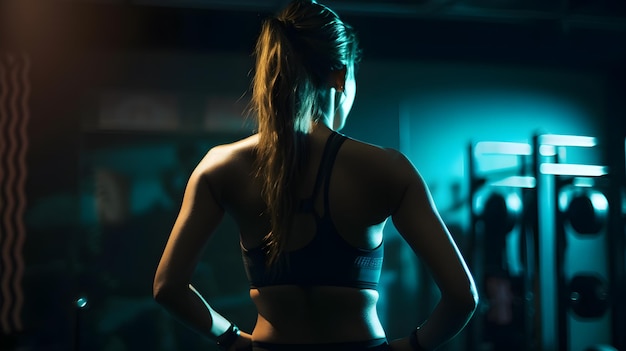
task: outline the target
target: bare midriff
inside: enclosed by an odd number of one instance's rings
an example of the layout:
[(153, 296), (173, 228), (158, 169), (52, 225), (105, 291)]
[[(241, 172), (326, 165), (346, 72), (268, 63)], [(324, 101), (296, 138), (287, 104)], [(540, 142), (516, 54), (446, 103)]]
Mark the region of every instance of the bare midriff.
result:
[(329, 286), (318, 286), (306, 287), (290, 285), (264, 287), (250, 290), (250, 295), (258, 310), (257, 322), (253, 334), (253, 339), (257, 341), (294, 344), (347, 342), (371, 340), (385, 337), (385, 333), (377, 315), (376, 306), (378, 295), (377, 290)]

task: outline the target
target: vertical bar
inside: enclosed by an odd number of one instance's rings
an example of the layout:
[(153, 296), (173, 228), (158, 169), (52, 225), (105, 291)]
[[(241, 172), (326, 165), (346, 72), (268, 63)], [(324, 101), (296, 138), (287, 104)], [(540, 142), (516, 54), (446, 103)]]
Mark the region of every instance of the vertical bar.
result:
[[(532, 188), (522, 188), (523, 210), (521, 225), (522, 246), (521, 249), (525, 268), (523, 284), (524, 288), (523, 304), (524, 318), (524, 335), (526, 335), (524, 349), (529, 350), (536, 350), (538, 344), (536, 339), (538, 334), (536, 330), (536, 324), (535, 317), (539, 311), (536, 305), (538, 299), (537, 288), (538, 267), (537, 256), (538, 249), (537, 244), (538, 240), (537, 236), (538, 230), (537, 205), (537, 190), (536, 186)], [(522, 175), (535, 175), (535, 162), (529, 162), (524, 156), (520, 156), (522, 159)], [(531, 153), (532, 160), (534, 160), (536, 150), (532, 150)]]
[(626, 186), (626, 139), (623, 139), (623, 146), (614, 148), (612, 158), (613, 166), (609, 185), (610, 189), (607, 194), (609, 203), (609, 253), (609, 263), (610, 293), (612, 297), (612, 343), (619, 350), (626, 348), (626, 333), (624, 333), (626, 326), (626, 303), (623, 298), (626, 294), (626, 214), (623, 212), (624, 204), (623, 192)]
[[(479, 290), (479, 296), (482, 292), (482, 286), (481, 284), (483, 277), (481, 276), (482, 272), (479, 268), (481, 261), (480, 247), (481, 243), (477, 237), (478, 235), (476, 228), (477, 224), (477, 215), (474, 206), (474, 199), (478, 182), (475, 175), (474, 145), (471, 141), (467, 148), (468, 167), (469, 193), (470, 223), (470, 242), (471, 262), (470, 264), (472, 272), (478, 282)], [(477, 350), (481, 349), (480, 345), (482, 341), (482, 314), (479, 308), (477, 313), (471, 322), (471, 331), (468, 338), (468, 346), (470, 350)], [(483, 301), (481, 296), (480, 301)]]
[(554, 350), (561, 350), (557, 337), (557, 320), (554, 309), (556, 305), (555, 266), (555, 254), (554, 199), (552, 195), (554, 190), (554, 177), (542, 175), (538, 170), (543, 158), (539, 152), (541, 144), (539, 135), (534, 135), (533, 140), (534, 160), (533, 164), (537, 187), (537, 205), (536, 218), (543, 218), (537, 225), (538, 233), (537, 237), (539, 281), (537, 290), (538, 294), (537, 308), (539, 312), (538, 321), (538, 330), (541, 343), (538, 349), (547, 351)]
[(553, 203), (555, 204), (553, 208), (556, 239), (555, 246), (556, 258), (554, 263), (555, 267), (557, 306), (557, 327), (558, 345), (560, 350), (569, 350), (569, 342), (567, 315), (569, 297), (566, 291), (568, 291), (564, 271), (565, 250), (567, 245), (566, 240), (566, 236), (564, 224), (565, 219), (564, 214), (558, 207), (560, 190), (568, 183), (561, 176), (553, 176), (555, 184), (553, 194)]

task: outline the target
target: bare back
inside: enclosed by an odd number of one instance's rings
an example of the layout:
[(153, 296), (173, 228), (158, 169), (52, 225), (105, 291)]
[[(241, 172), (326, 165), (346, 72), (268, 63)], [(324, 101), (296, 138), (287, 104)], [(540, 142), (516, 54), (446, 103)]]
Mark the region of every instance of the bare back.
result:
[[(250, 290), (250, 294), (257, 307), (259, 315), (253, 337), (257, 340), (286, 343), (329, 342), (363, 340), (385, 337), (376, 312), (376, 304), (378, 297), (376, 290), (328, 286), (301, 287), (293, 285), (277, 285)], [(348, 139), (340, 149), (335, 160), (329, 185), (330, 216), (341, 237), (354, 247), (365, 249), (373, 249), (381, 244), (383, 226), (402, 196), (402, 185), (394, 182), (394, 156), (396, 152)], [(263, 214), (265, 206), (261, 196), (261, 182), (254, 177), (255, 150), (258, 136), (252, 136), (239, 142), (221, 147), (224, 161), (217, 182), (213, 182), (213, 189), (220, 189), (218, 197), (225, 210), (232, 215), (239, 227), (243, 247), (248, 248), (258, 247), (269, 230), (269, 218)], [(326, 139), (330, 133), (326, 129), (310, 135), (310, 155), (303, 181), (298, 190), (300, 199), (311, 195)], [(315, 222), (309, 214), (295, 216), (294, 230), (290, 235), (286, 250), (291, 251), (307, 245), (315, 234)], [(314, 201), (317, 213), (324, 211), (320, 195)]]

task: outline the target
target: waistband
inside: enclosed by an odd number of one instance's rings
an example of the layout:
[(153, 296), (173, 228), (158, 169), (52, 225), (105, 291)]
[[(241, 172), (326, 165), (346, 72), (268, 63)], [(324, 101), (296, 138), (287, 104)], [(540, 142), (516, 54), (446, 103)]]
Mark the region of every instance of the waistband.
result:
[(256, 341), (252, 341), (253, 350), (256, 351), (389, 351), (390, 349), (386, 338), (380, 338), (371, 340), (352, 342), (328, 343), (302, 344), (285, 344)]

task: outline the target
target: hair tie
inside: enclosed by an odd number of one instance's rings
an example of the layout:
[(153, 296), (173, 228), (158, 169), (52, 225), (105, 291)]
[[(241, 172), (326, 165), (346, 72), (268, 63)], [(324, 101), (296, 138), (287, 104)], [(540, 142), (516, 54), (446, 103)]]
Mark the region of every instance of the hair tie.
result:
[(296, 34), (297, 36), (297, 31), (295, 27), (292, 22), (289, 22), (275, 17), (271, 20), (274, 20), (278, 26), (280, 26), (283, 31), (287, 37), (288, 36), (292, 40)]
[(274, 21), (274, 25), (280, 27), (284, 35), (292, 46), (293, 50), (300, 58), (302, 64), (310, 68), (312, 71), (321, 76), (327, 73), (328, 70), (342, 69), (346, 66), (342, 64), (341, 66), (334, 65), (326, 58), (320, 55), (317, 49), (310, 47), (308, 43), (302, 38), (302, 34), (295, 26), (293, 21), (286, 20), (276, 17), (272, 17), (270, 21)]

